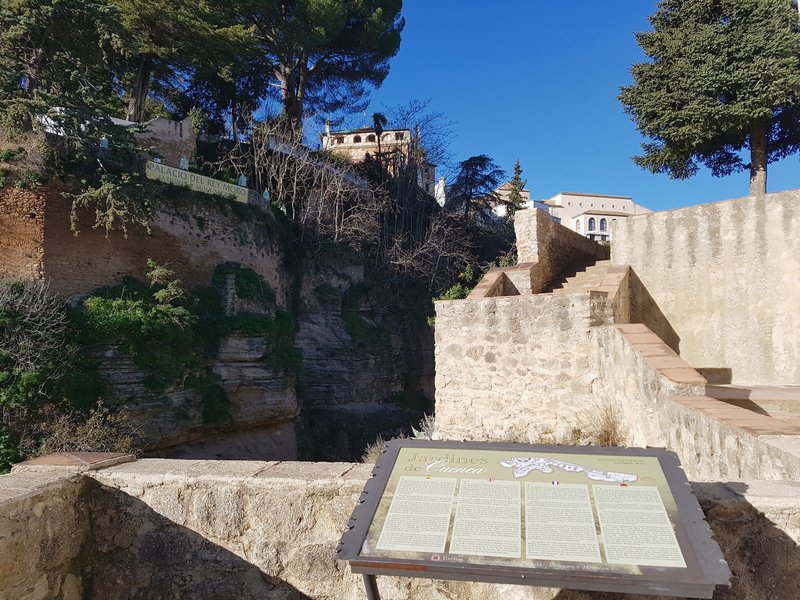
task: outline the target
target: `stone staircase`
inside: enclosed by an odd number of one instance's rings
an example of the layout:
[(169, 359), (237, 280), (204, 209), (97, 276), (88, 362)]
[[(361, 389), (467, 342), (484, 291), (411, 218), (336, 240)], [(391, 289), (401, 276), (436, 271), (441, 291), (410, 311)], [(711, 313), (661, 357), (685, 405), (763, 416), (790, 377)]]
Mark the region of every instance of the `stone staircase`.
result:
[(594, 263), (583, 270), (566, 274), (560, 279), (554, 282), (544, 293), (551, 293), (556, 295), (560, 295), (584, 292), (599, 288), (611, 265), (611, 260), (602, 260)]
[(785, 422), (793, 426), (800, 427), (800, 385), (759, 385), (751, 386), (734, 384), (722, 385), (714, 385), (708, 384), (706, 388), (706, 396), (761, 414), (766, 415)]

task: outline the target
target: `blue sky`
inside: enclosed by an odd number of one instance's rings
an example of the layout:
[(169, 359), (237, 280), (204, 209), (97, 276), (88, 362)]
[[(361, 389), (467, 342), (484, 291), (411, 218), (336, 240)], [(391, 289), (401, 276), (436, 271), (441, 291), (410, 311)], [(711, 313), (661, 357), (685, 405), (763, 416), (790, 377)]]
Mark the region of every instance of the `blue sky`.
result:
[[(676, 181), (638, 169), (629, 158), (638, 152), (642, 139), (616, 99), (619, 86), (630, 82), (630, 65), (645, 59), (634, 39), (634, 32), (649, 30), (648, 15), (655, 11), (656, 0), (405, 0), (403, 11), (406, 21), (400, 52), (391, 62), (391, 72), (380, 89), (372, 92), (372, 102), (367, 114), (415, 99), (431, 99), (430, 109), (444, 113), (454, 122), (451, 150), (456, 161), (486, 153), (510, 174), (515, 160), (519, 158), (533, 198), (547, 198), (562, 190), (632, 196), (634, 200), (656, 210), (744, 196), (748, 189), (748, 173), (740, 173), (724, 178), (713, 178), (706, 170), (687, 181)], [(770, 165), (768, 191), (791, 189), (798, 186), (798, 155)]]

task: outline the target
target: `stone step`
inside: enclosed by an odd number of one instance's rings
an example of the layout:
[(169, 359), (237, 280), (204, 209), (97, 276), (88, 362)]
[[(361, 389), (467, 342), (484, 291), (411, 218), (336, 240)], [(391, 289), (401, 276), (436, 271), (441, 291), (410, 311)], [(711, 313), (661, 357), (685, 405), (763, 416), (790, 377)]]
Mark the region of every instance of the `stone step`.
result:
[(588, 291), (600, 286), (611, 264), (610, 260), (599, 261), (583, 270), (575, 273), (570, 273), (563, 277), (550, 288), (549, 292), (558, 295), (583, 292)]
[(732, 384), (722, 385), (710, 384), (706, 386), (706, 395), (732, 405), (747, 409), (760, 414), (764, 414), (800, 426), (800, 385), (786, 385), (782, 386), (770, 385), (758, 385), (752, 386)]

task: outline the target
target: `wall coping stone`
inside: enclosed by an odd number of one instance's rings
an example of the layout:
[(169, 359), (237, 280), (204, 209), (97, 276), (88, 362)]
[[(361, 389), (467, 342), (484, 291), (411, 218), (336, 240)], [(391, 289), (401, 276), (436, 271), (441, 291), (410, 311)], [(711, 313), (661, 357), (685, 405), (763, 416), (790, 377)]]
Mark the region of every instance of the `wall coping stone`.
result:
[(675, 383), (689, 385), (704, 385), (708, 382), (698, 371), (693, 368), (644, 324), (636, 323), (630, 324), (615, 325), (635, 351), (643, 357), (648, 365), (659, 373)]
[(34, 467), (38, 470), (42, 467), (67, 468), (73, 468), (79, 471), (100, 469), (119, 464), (136, 461), (136, 455), (125, 453), (95, 452), (77, 452), (75, 453), (54, 453), (27, 460), (14, 466), (11, 472), (19, 472)]
[(791, 425), (776, 418), (706, 396), (697, 397), (673, 397), (672, 400), (683, 405), (708, 414), (719, 420), (745, 430), (759, 437), (763, 435), (797, 436), (800, 442), (800, 427)]

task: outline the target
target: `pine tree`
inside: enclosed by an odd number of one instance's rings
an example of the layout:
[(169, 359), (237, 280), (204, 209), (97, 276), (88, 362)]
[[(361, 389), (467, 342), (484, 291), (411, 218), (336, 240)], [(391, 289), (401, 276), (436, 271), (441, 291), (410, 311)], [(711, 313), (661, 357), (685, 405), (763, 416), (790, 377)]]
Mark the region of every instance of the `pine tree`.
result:
[(522, 171), (519, 160), (517, 159), (514, 166), (513, 176), (509, 182), (512, 188), (508, 198), (507, 217), (511, 219), (516, 211), (524, 207), (526, 202), (521, 193), (527, 184), (527, 179), (522, 181)]
[(118, 50), (123, 33), (115, 10), (102, 0), (66, 0), (55, 2), (44, 0), (0, 1), (0, 109), (5, 127), (29, 129), (35, 118), (49, 113), (54, 118), (81, 121), (91, 115), (107, 113), (119, 104), (119, 90), (117, 82), (120, 65)]
[(235, 8), (244, 25), (251, 26), (267, 59), (271, 63), (274, 82), (280, 92), (283, 115), (294, 131), (301, 132), (303, 117), (309, 108), (325, 113), (333, 112), (346, 108), (353, 113), (364, 109), (365, 83), (379, 87), (389, 72), (388, 60), (398, 52), (404, 21), (400, 14), (403, 0), (299, 0), (280, 2), (273, 0), (245, 0)]
[[(800, 150), (800, 21), (789, 0), (662, 0), (650, 20), (654, 31), (637, 34), (637, 41), (651, 61), (632, 66), (634, 85), (621, 87), (620, 100), (642, 134), (653, 140), (643, 144), (644, 154), (633, 158), (636, 164), (655, 173), (667, 173), (671, 178), (684, 179), (696, 174), (701, 164), (707, 166), (715, 177), (750, 169), (750, 195), (766, 193), (767, 165)], [(748, 148), (749, 162), (742, 155)]]

